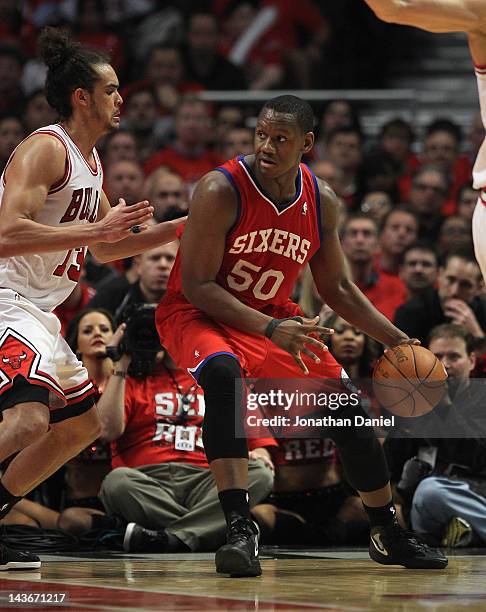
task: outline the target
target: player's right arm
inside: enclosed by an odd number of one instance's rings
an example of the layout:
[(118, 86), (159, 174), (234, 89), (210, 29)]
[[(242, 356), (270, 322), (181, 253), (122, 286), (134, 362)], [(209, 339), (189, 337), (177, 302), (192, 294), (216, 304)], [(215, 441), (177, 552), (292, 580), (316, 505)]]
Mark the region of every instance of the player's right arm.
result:
[(63, 177), (66, 163), (66, 152), (62, 143), (55, 137), (37, 133), (19, 146), (6, 171), (6, 183), (0, 207), (0, 258), (35, 253), (59, 251), (104, 242), (116, 242), (130, 235), (130, 228), (134, 225), (143, 224), (152, 216), (147, 202), (142, 202), (129, 207), (120, 205), (113, 208), (109, 215), (95, 223), (68, 227), (54, 227), (38, 223), (34, 219), (44, 204), (50, 188)]
[[(272, 318), (244, 304), (215, 281), (222, 263), (225, 250), (226, 235), (237, 219), (237, 204), (235, 192), (224, 175), (218, 171), (212, 171), (200, 180), (193, 195), (188, 219), (182, 238), (181, 246), (182, 260), (182, 284), (184, 295), (194, 306), (214, 319), (237, 329), (257, 335), (264, 335)], [(328, 329), (316, 325), (318, 318), (312, 320), (304, 319), (302, 325), (296, 321), (285, 321), (276, 328), (272, 336), (272, 341), (292, 355), (305, 373), (307, 369), (299, 356), (301, 351), (314, 358), (313, 354), (304, 345), (308, 344), (318, 349), (326, 350), (325, 345), (314, 338), (309, 338), (307, 334), (315, 331), (327, 334)]]
[(364, 0), (380, 19), (387, 22), (413, 26), (433, 32), (446, 32), (461, 31), (465, 32), (486, 31), (486, 9), (484, 0)]
[(486, 2), (482, 0), (364, 0), (379, 18), (386, 22), (412, 26), (436, 33), (455, 32), (468, 32), (470, 50), (474, 63), (482, 66), (486, 64)]

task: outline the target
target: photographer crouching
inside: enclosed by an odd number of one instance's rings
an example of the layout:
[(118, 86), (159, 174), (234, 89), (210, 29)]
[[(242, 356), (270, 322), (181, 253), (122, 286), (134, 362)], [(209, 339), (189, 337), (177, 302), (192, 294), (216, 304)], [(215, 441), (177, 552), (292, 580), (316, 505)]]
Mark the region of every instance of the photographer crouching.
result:
[[(100, 497), (108, 514), (121, 516), (128, 523), (124, 536), (124, 547), (126, 551), (143, 552), (214, 551), (225, 541), (226, 523), (220, 506), (216, 487), (204, 453), (201, 429), (204, 417), (204, 398), (202, 390), (188, 373), (177, 368), (160, 343), (155, 326), (155, 305), (132, 305), (124, 318), (126, 327), (123, 341), (110, 357), (121, 360), (115, 362), (115, 374), (124, 384), (125, 401), (123, 406), (113, 405), (109, 415), (101, 415), (105, 438), (112, 442), (112, 470), (105, 478), (101, 486)], [(250, 462), (250, 502), (253, 506), (267, 496), (273, 486), (273, 471), (258, 459)], [(123, 368), (119, 366), (124, 355), (129, 357), (129, 364)], [(254, 440), (254, 448), (265, 442)]]

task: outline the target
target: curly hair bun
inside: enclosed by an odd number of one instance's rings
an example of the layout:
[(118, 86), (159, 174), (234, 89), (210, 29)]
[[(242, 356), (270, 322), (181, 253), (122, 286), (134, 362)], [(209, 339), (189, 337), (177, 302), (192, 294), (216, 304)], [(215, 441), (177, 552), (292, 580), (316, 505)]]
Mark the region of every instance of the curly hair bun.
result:
[(65, 64), (76, 52), (79, 46), (79, 43), (73, 43), (65, 31), (51, 27), (46, 27), (42, 32), (39, 38), (38, 51), (40, 56), (49, 69), (53, 70)]

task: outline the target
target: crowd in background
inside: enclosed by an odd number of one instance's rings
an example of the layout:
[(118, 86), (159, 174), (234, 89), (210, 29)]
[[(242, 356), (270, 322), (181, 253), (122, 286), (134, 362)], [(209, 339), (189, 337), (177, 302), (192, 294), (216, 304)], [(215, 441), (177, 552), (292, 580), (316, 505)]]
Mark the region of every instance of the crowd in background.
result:
[[(323, 1), (223, 0), (164, 2), (137, 0), (125, 3), (106, 0), (32, 0), (21, 3), (0, 1), (0, 170), (20, 141), (33, 130), (57, 121), (42, 92), (45, 69), (35, 57), (36, 36), (44, 25), (64, 25), (80, 42), (108, 52), (120, 79), (123, 104), (121, 129), (108, 135), (98, 146), (104, 166), (104, 189), (113, 204), (122, 196), (129, 204), (147, 198), (154, 207), (154, 223), (186, 215), (195, 184), (204, 174), (234, 156), (251, 154), (256, 106), (247, 103), (209, 104), (198, 96), (204, 90), (310, 88), (375, 86), (387, 71), (370, 71), (377, 43), (364, 44), (375, 24), (359, 2), (347, 1), (338, 9)], [(224, 526), (211, 485), (198, 480), (199, 493), (188, 500), (195, 481), (209, 473), (198, 434), (204, 414), (196, 387), (186, 373), (178, 371), (169, 355), (160, 355), (154, 371), (137, 376), (129, 368), (130, 358), (115, 362), (98, 358), (112, 341), (130, 305), (158, 303), (164, 294), (179, 244), (173, 243), (111, 265), (102, 265), (89, 256), (81, 283), (56, 311), (72, 345), (98, 385), (103, 426), (102, 440), (73, 461), (34, 498), (44, 503), (39, 508), (26, 499), (5, 520), (78, 531), (133, 522), (156, 533), (150, 545), (134, 531), (128, 550), (215, 550), (224, 536)], [(467, 341), (467, 354), (476, 354), (467, 376), (483, 377), (485, 373), (486, 292), (472, 248), (471, 221), (478, 194), (472, 187), (472, 166), (485, 132), (478, 112), (465, 134), (452, 117), (436, 117), (418, 137), (409, 123), (399, 116), (382, 125), (377, 138), (370, 139), (360, 120), (360, 108), (342, 99), (316, 105), (316, 145), (305, 161), (318, 176), (327, 181), (343, 202), (340, 226), (342, 245), (354, 281), (381, 312), (410, 335), (427, 344), (430, 330), (445, 323), (461, 328)], [(359, 543), (367, 539), (363, 512), (356, 495), (345, 483), (334, 448), (328, 439), (311, 440), (258, 440), (249, 453), (256, 465), (250, 475), (254, 509), (268, 542), (316, 543), (315, 524), (319, 524), (319, 543)], [(352, 377), (369, 377), (381, 347), (331, 312), (316, 292), (309, 270), (305, 270), (293, 293), (307, 316), (321, 315), (322, 321), (336, 330), (329, 349)], [(190, 408), (185, 417), (194, 429), (191, 451), (166, 452), (174, 443), (186, 403)], [(179, 491), (163, 491), (166, 462), (185, 466)], [(168, 398), (153, 407), (148, 399), (155, 387)], [(305, 509), (290, 495), (311, 490)], [(345, 26), (345, 10), (356, 9), (356, 20)], [(185, 503), (175, 503), (176, 495), (185, 495)], [(134, 418), (138, 408), (147, 419)], [(145, 451), (133, 452), (139, 444)]]

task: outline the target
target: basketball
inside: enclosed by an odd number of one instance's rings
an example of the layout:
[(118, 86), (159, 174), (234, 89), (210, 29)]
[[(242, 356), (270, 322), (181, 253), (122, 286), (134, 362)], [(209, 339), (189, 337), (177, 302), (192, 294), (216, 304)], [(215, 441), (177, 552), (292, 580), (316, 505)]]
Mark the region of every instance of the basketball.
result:
[(445, 392), (447, 375), (443, 365), (432, 352), (420, 345), (399, 345), (388, 351), (378, 360), (373, 373), (373, 391), (380, 404), (390, 412), (400, 417), (416, 417), (426, 414), (432, 410), (442, 398)]

